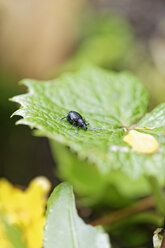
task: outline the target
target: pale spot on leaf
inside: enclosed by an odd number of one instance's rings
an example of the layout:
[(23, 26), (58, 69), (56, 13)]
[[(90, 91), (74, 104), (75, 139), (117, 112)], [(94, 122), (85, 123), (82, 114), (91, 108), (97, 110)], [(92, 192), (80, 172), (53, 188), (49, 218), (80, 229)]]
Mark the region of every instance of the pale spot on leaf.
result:
[(135, 151), (146, 154), (151, 154), (157, 152), (159, 148), (159, 144), (158, 142), (152, 135), (148, 134), (141, 133), (134, 130), (130, 130), (128, 134), (123, 138), (124, 141), (131, 146), (134, 150)]

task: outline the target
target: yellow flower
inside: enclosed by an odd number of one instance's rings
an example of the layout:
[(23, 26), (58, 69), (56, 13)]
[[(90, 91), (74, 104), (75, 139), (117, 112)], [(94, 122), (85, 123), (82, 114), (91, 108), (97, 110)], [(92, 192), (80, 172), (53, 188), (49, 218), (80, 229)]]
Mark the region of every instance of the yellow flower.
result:
[[(12, 185), (5, 179), (0, 179), (0, 217), (4, 219), (8, 224), (13, 225), (19, 227), (22, 233), (23, 239), (28, 248), (42, 248), (42, 242), (43, 236), (42, 232), (45, 222), (45, 218), (44, 214), (47, 197), (49, 191), (51, 186), (49, 181), (44, 177), (39, 177), (32, 180), (28, 188), (24, 192), (21, 188), (17, 188)], [(0, 225), (0, 248), (11, 248), (13, 247), (10, 243), (5, 233), (5, 229), (2, 222), (1, 220)]]

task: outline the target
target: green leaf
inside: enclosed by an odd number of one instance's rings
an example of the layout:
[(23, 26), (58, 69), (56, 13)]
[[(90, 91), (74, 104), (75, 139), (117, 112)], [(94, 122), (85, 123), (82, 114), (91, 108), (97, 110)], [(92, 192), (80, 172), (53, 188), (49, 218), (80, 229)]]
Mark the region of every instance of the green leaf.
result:
[[(21, 95), (13, 98), (13, 100), (21, 104), (21, 109), (14, 113), (25, 117), (17, 122), (20, 124), (25, 124), (39, 129), (42, 134), (61, 142), (66, 145), (69, 145), (73, 150), (77, 152), (82, 159), (88, 158), (92, 163), (96, 163), (100, 171), (105, 173), (115, 168), (111, 164), (111, 155), (110, 148), (116, 138), (120, 139), (124, 136), (124, 131), (116, 128), (122, 126), (128, 126), (132, 124), (144, 114), (146, 110), (148, 99), (148, 95), (143, 86), (136, 77), (129, 73), (119, 73), (109, 72), (96, 68), (81, 70), (79, 73), (62, 75), (59, 79), (48, 82), (44, 84), (35, 80), (23, 80), (23, 83), (29, 87), (30, 92), (25, 95)], [(104, 130), (96, 130), (96, 132), (80, 130), (79, 135), (75, 136), (75, 128), (71, 131), (66, 130), (72, 126), (65, 120), (60, 120), (60, 118), (66, 115), (69, 110), (74, 110), (80, 112), (90, 123), (92, 127), (102, 128)]]
[[(65, 145), (78, 154), (79, 159), (83, 160), (87, 159), (89, 163), (94, 164), (100, 173), (107, 175), (113, 171), (119, 171), (133, 178), (146, 175), (155, 175), (162, 183), (165, 175), (165, 138), (162, 136), (157, 138), (160, 144), (160, 148), (158, 152), (153, 154), (147, 155), (141, 154), (132, 150), (123, 140), (125, 133), (121, 126), (130, 126), (143, 116), (146, 110), (148, 101), (148, 94), (143, 86), (136, 77), (129, 73), (119, 73), (109, 72), (96, 68), (92, 68), (83, 70), (74, 74), (64, 74), (58, 79), (44, 83), (34, 80), (23, 80), (23, 82), (30, 90), (28, 94), (17, 96), (12, 99), (21, 104), (21, 108), (14, 114), (20, 115), (25, 118), (18, 120), (18, 124), (25, 124), (38, 129), (38, 134), (47, 136)], [(92, 127), (100, 128), (103, 130), (96, 130), (93, 133), (90, 129), (86, 131), (80, 128), (78, 136), (74, 128), (68, 131), (71, 126), (67, 120), (60, 120), (60, 118), (66, 115), (71, 110), (79, 111), (83, 117), (89, 121)]]
[(124, 207), (131, 203), (133, 199), (147, 195), (151, 193), (151, 190), (148, 183), (147, 184), (146, 178), (142, 176), (138, 178), (131, 177), (119, 170), (113, 171), (109, 174), (105, 174), (99, 173), (99, 170), (92, 164), (85, 160), (80, 160), (76, 154), (66, 147), (52, 140), (50, 143), (52, 149), (52, 153), (54, 156), (57, 163), (58, 175), (61, 179), (69, 182), (73, 185), (76, 192), (81, 197), (81, 201), (85, 205), (91, 206), (99, 204), (103, 206), (110, 206), (114, 208)]
[(85, 248), (83, 247), (89, 248), (93, 247), (94, 248), (110, 248), (109, 242), (108, 235), (104, 233), (101, 228), (95, 228), (89, 225), (85, 224), (81, 218), (77, 214), (75, 206), (75, 201), (71, 185), (68, 183), (62, 183), (55, 188), (48, 201), (46, 216), (46, 223), (44, 231), (44, 248), (52, 248), (56, 247), (61, 248), (65, 247), (72, 248), (72, 247), (77, 248)]
[(118, 171), (116, 173), (114, 172), (107, 176), (98, 172), (97, 167), (85, 160), (80, 160), (77, 155), (68, 148), (52, 140), (50, 142), (52, 153), (54, 155), (57, 166), (57, 171), (56, 173), (62, 180), (70, 182), (73, 185), (74, 189), (81, 199), (81, 202), (83, 202), (83, 205), (91, 206), (95, 206), (100, 203), (103, 206), (110, 206), (114, 208), (118, 207), (117, 208), (126, 206), (132, 202), (131, 197), (135, 198), (144, 194), (144, 195), (149, 193), (148, 185), (144, 179), (133, 180), (129, 177)]
[(21, 231), (18, 227), (11, 225), (8, 224), (5, 220), (1, 220), (5, 229), (6, 235), (8, 239), (11, 243), (13, 246), (13, 248), (27, 248), (27, 247), (24, 242), (23, 239), (21, 232)]
[(147, 131), (154, 134), (156, 134), (163, 135), (163, 131), (165, 128), (165, 103), (163, 103), (159, 105), (150, 113), (147, 113), (137, 124), (138, 127), (146, 127), (154, 129), (152, 130)]

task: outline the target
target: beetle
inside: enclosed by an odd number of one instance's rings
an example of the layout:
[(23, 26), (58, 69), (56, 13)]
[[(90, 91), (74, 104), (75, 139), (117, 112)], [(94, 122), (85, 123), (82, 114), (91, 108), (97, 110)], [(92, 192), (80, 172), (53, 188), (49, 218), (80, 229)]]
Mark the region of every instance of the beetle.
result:
[(67, 130), (72, 130), (73, 126), (76, 126), (77, 128), (77, 133), (75, 134), (78, 134), (78, 130), (81, 126), (85, 131), (89, 128), (87, 126), (91, 124), (87, 123), (85, 119), (83, 119), (83, 118), (78, 112), (74, 111), (71, 111), (67, 113), (67, 115), (59, 119), (61, 119), (61, 120), (66, 118), (67, 121), (71, 124), (72, 124), (71, 128)]

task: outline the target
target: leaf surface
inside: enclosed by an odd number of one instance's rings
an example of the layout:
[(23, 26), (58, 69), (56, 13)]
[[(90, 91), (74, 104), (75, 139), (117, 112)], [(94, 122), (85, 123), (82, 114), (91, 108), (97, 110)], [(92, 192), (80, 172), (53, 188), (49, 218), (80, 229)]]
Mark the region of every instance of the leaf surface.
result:
[(151, 128), (150, 133), (161, 135), (163, 135), (163, 131), (165, 128), (165, 103), (162, 103), (155, 108), (149, 113), (146, 114), (137, 124), (138, 127), (144, 127)]
[(109, 239), (107, 234), (103, 232), (102, 228), (95, 228), (89, 225), (85, 224), (81, 218), (77, 214), (75, 206), (75, 201), (71, 185), (68, 183), (62, 183), (55, 188), (48, 201), (46, 223), (44, 231), (44, 248), (52, 248), (56, 247), (61, 248), (65, 247), (72, 248), (85, 248), (83, 247), (89, 248), (93, 247), (94, 248), (110, 248)]
[[(83, 160), (87, 159), (91, 164), (95, 164), (100, 173), (104, 174), (108, 174), (113, 171), (120, 171), (136, 179), (139, 175), (155, 175), (160, 180), (164, 179), (165, 171), (164, 167), (165, 161), (165, 139), (163, 136), (159, 137), (157, 131), (156, 133), (160, 147), (159, 151), (154, 154), (147, 155), (136, 152), (123, 140), (125, 133), (122, 126), (130, 126), (134, 124), (145, 114), (148, 102), (148, 94), (143, 86), (136, 77), (131, 74), (126, 72), (120, 73), (109, 72), (98, 68), (90, 68), (88, 69), (83, 69), (76, 73), (63, 75), (58, 79), (43, 83), (39, 81), (26, 79), (21, 82), (29, 88), (29, 93), (27, 94), (14, 97), (13, 101), (20, 103), (21, 107), (15, 114), (24, 117), (17, 122), (20, 124), (25, 124), (38, 129), (37, 134), (44, 135), (70, 147), (73, 151), (77, 153), (79, 158)], [(71, 110), (77, 111), (90, 123), (92, 127), (101, 128), (101, 130), (96, 129), (95, 131), (80, 129), (78, 135), (76, 135), (76, 127), (69, 131), (71, 124), (66, 120), (59, 119), (64, 116)], [(138, 124), (143, 127), (147, 120), (143, 124)]]

